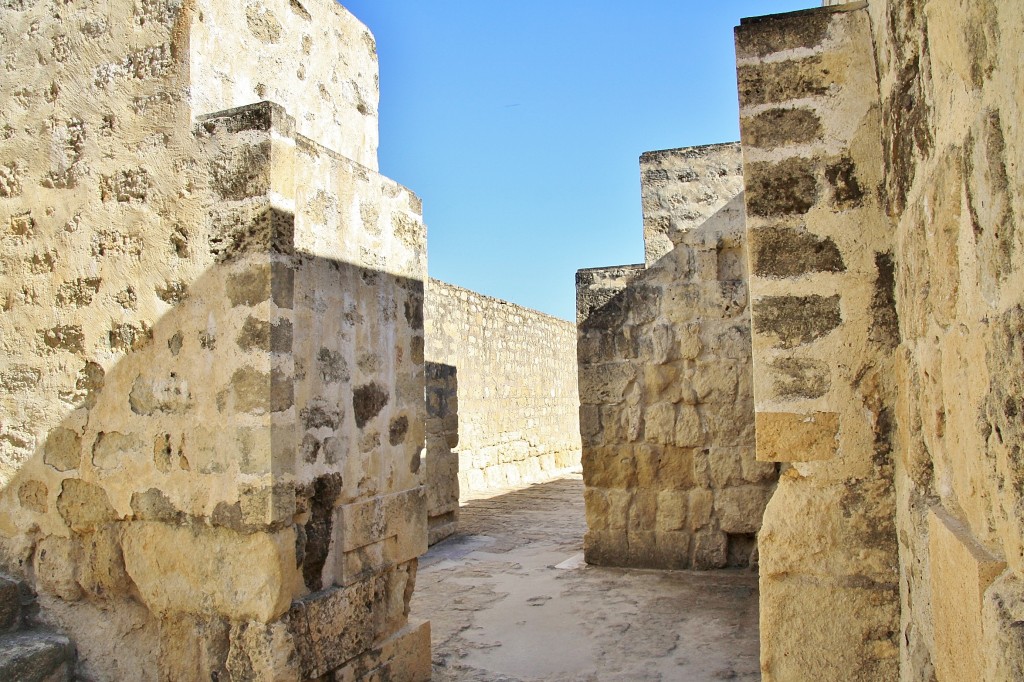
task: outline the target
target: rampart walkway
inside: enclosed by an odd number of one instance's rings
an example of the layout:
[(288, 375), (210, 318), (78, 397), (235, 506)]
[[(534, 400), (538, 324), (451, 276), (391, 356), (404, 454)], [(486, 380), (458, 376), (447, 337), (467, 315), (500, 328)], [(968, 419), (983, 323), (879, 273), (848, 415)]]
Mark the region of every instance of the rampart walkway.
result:
[(582, 538), (585, 528), (582, 479), (577, 475), (484, 499), (473, 500), (461, 509), (460, 532), (424, 554), (412, 604), (413, 616), (432, 620), (434, 681), (469, 680), (484, 682), (568, 681), (676, 682), (758, 679), (757, 576), (748, 570), (707, 572), (627, 570), (587, 566), (582, 559)]

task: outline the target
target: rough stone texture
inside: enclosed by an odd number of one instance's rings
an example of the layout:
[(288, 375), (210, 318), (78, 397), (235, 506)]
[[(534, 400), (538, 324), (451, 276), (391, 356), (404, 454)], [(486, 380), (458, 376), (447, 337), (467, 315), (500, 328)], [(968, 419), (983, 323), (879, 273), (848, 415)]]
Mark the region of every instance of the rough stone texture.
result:
[[(450, 410), (453, 387), (457, 412), (442, 417), (447, 449), (457, 454), (458, 487), (462, 495), (494, 488), (512, 487), (547, 480), (579, 465), (580, 453), (574, 324), (433, 279), (427, 285), (425, 315), (427, 363), (454, 368), (454, 380), (434, 372), (436, 383), (428, 384), (428, 401), (446, 395)], [(455, 463), (439, 449), (435, 449), (439, 476), (427, 473), (439, 504), (438, 512), (455, 496), (451, 476)]]
[(724, 207), (743, 187), (743, 174), (739, 143), (720, 144), (647, 152), (640, 157), (645, 263), (649, 267), (674, 248), (684, 233), (708, 220)]
[[(40, 2), (4, 6), (0, 41), (10, 45), (0, 79), (5, 98), (2, 116), (0, 224), (11, 229), (0, 244), (0, 352), (4, 390), (0, 392), (0, 564), (34, 581), (45, 616), (61, 626), (79, 646), (79, 674), (88, 679), (299, 679), (309, 670), (373, 676), (394, 660), (423, 658), (424, 637), (405, 621), (418, 556), (426, 547), (426, 498), (419, 469), (425, 422), (422, 314), (426, 256), (420, 200), (375, 171), (376, 60), (369, 31), (329, 0), (284, 0), (255, 4), (86, 0), (69, 5)], [(359, 631), (342, 658), (323, 663), (290, 612), (297, 600), (311, 610), (340, 590), (354, 596), (316, 627), (325, 641)], [(387, 602), (389, 617), (367, 612), (357, 596), (367, 592)]]
[[(743, 238), (743, 199), (736, 193), (699, 227), (681, 227), (710, 205), (710, 196), (691, 196), (693, 179), (706, 172), (709, 155), (738, 162), (736, 145), (644, 154), (641, 164), (645, 201), (655, 195), (676, 197), (671, 218), (680, 217), (680, 229), (673, 233), (674, 248), (644, 269), (633, 266), (579, 271), (577, 279), (580, 416), (587, 515), (586, 558), (591, 564), (661, 568), (717, 568), (750, 564), (763, 509), (775, 486), (777, 465), (755, 461), (753, 400), (750, 379), (750, 326)], [(673, 160), (673, 177), (651, 172), (651, 164), (656, 158)], [(644, 232), (655, 243), (665, 235)], [(695, 159), (695, 169), (685, 166), (682, 159)]]
[(455, 532), (457, 525), (460, 500), (459, 471), (459, 453), (455, 450), (459, 442), (458, 374), (456, 367), (430, 362), (425, 364), (426, 384), (426, 451), (425, 455), (428, 523), (428, 541), (431, 545)]
[[(1017, 3), (876, 0), (849, 4), (826, 0), (827, 9), (747, 21), (736, 32), (746, 168), (799, 156), (813, 164), (817, 203), (798, 215), (788, 199), (775, 216), (764, 210), (748, 223), (751, 243), (775, 241), (782, 228), (834, 243), (845, 269), (822, 267), (822, 248), (785, 263), (752, 248), (754, 306), (762, 296), (840, 296), (841, 323), (827, 336), (780, 351), (754, 327), (754, 390), (759, 419), (777, 413), (836, 412), (840, 425), (832, 460), (794, 464), (769, 506), (762, 535), (762, 662), (765, 679), (1006, 680), (1024, 677), (1024, 646), (1020, 631), (1024, 604), (1021, 431), (1022, 238), (1018, 227), (1024, 182), (1020, 55), (1024, 47), (1024, 7)], [(814, 110), (823, 127), (818, 142), (809, 141), (807, 121), (792, 119), (793, 129), (768, 135), (761, 124), (768, 110)], [(812, 390), (791, 390), (809, 377), (794, 362), (828, 364), (831, 376)], [(811, 451), (796, 445), (795, 461)]]
[[(764, 679), (890, 680), (898, 677), (900, 637), (893, 471), (894, 347), (877, 321), (895, 315), (879, 263), (891, 253), (893, 242), (880, 193), (883, 157), (879, 129), (880, 113), (868, 15), (861, 4), (825, 9), (745, 20), (736, 31), (748, 231), (750, 242), (754, 405), (756, 412), (758, 460), (791, 462), (766, 510), (760, 536), (762, 671)], [(769, 115), (786, 128), (766, 135), (762, 124)], [(798, 110), (812, 113), (817, 126), (806, 124), (810, 117), (776, 113)]]

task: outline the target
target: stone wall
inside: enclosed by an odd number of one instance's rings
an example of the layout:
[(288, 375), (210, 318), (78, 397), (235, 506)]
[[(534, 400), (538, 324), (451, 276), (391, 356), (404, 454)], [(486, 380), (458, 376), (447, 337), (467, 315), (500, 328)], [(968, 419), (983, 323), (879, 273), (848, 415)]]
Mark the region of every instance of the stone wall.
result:
[[(895, 679), (898, 661), (898, 594), (892, 478), (893, 455), (893, 350), (899, 335), (893, 303), (893, 262), (891, 231), (882, 210), (880, 193), (882, 157), (873, 55), (863, 47), (870, 43), (868, 16), (863, 9), (847, 6), (743, 21), (736, 34), (753, 318), (754, 383), (758, 459), (791, 463), (767, 509), (760, 538), (761, 576), (762, 667), (766, 680), (786, 680), (825, 675), (828, 679)], [(800, 627), (793, 627), (795, 613), (800, 613)]]
[[(5, 100), (0, 127), (0, 353), (0, 562), (35, 587), (46, 617), (71, 634), (80, 654), (81, 674), (93, 679), (309, 679), (332, 673), (343, 679), (399, 671), (410, 679), (429, 679), (429, 626), (407, 620), (418, 555), (426, 548), (426, 497), (419, 468), (424, 432), (422, 307), (426, 236), (415, 195), (325, 145), (340, 138), (333, 125), (374, 116), (341, 95), (354, 87), (374, 100), (376, 64), (368, 31), (329, 0), (273, 1), (248, 12), (244, 24), (217, 3), (120, 2), (7, 3), (0, 40), (10, 46), (0, 81)], [(323, 109), (310, 119), (302, 99), (280, 103), (303, 115), (300, 122), (239, 84), (212, 96), (208, 68), (218, 68), (224, 36), (233, 40), (232, 62), (256, 75), (277, 43), (309, 34), (313, 40), (343, 34), (345, 53), (274, 52), (281, 73), (302, 71), (333, 82), (322, 89)], [(343, 149), (366, 160), (375, 142)], [(215, 112), (194, 108), (208, 103), (237, 109)], [(288, 88), (267, 84), (287, 100)]]
[(686, 232), (699, 226), (714, 215), (743, 189), (741, 157), (739, 143), (725, 143), (684, 148), (646, 152), (640, 158), (643, 231), (646, 265), (651, 266), (678, 244)]
[[(546, 480), (579, 464), (578, 394), (575, 355), (575, 329), (571, 323), (432, 279), (427, 286), (425, 323), (427, 362), (454, 368), (456, 383), (457, 436), (449, 436), (449, 442), (456, 442), (458, 484), (462, 495), (496, 488), (513, 487)], [(454, 500), (449, 474), (447, 484), (437, 479), (436, 484), (450, 487), (441, 497)], [(444, 386), (428, 385), (428, 391), (445, 391)], [(453, 406), (449, 386), (447, 407)], [(450, 472), (454, 463), (440, 465)]]
[(457, 368), (449, 365), (427, 362), (425, 366), (427, 419), (426, 428), (425, 471), (427, 493), (428, 541), (430, 545), (456, 532), (460, 502), (459, 454), (456, 449), (459, 443), (458, 384)]
[[(581, 270), (577, 275), (578, 347), (584, 473), (588, 530), (585, 539), (586, 560), (593, 564), (664, 568), (713, 568), (748, 565), (752, 560), (764, 507), (776, 484), (777, 465), (755, 461), (749, 318), (745, 268), (742, 194), (719, 201), (705, 184), (702, 192), (693, 192), (694, 179), (708, 175), (735, 181), (740, 158), (738, 144), (648, 153), (641, 160), (646, 227), (652, 211), (673, 227), (674, 248), (650, 265)], [(710, 206), (717, 207), (699, 227), (689, 227), (687, 222)], [(672, 168), (671, 178), (655, 169)], [(654, 204), (651, 197), (673, 197)]]
[(1022, 387), (1022, 241), (1018, 227), (1024, 178), (1020, 96), (1024, 7), (1014, 3), (873, 1), (747, 22), (736, 30), (754, 311), (755, 397), (759, 456), (795, 460), (766, 512), (761, 550), (762, 661), (765, 679), (1007, 680), (1024, 678), (1024, 644), (1018, 632), (1024, 613), (1019, 412)]

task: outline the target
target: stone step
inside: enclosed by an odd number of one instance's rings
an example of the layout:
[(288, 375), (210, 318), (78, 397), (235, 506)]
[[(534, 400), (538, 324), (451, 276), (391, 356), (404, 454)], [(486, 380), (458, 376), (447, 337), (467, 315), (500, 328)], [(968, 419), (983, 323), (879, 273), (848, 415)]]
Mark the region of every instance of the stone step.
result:
[(67, 637), (50, 632), (34, 630), (29, 630), (8, 634), (0, 635), (0, 680), (16, 682), (70, 682), (74, 671), (75, 649)]

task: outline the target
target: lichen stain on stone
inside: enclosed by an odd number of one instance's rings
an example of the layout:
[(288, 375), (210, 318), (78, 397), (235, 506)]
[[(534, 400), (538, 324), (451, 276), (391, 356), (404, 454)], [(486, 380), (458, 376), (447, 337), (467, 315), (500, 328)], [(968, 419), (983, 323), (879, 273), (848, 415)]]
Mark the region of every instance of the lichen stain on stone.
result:
[(840, 295), (825, 297), (818, 295), (808, 296), (768, 296), (754, 302), (753, 311), (756, 331), (760, 334), (770, 334), (777, 337), (779, 347), (790, 348), (805, 344), (823, 337), (838, 327), (842, 322), (840, 310)]
[(335, 473), (318, 477), (313, 484), (313, 494), (308, 503), (309, 519), (303, 527), (305, 539), (303, 550), (302, 570), (305, 586), (314, 592), (323, 588), (322, 572), (331, 546), (335, 504), (341, 492), (343, 483), (341, 474)]
[(371, 383), (359, 387), (354, 390), (352, 400), (354, 413), (357, 426), (362, 429), (371, 419), (377, 416), (389, 400), (389, 395), (384, 389), (375, 383)]
[(767, 227), (751, 230), (750, 237), (754, 274), (764, 277), (781, 278), (796, 277), (814, 272), (828, 272), (837, 273), (846, 271), (845, 263), (837, 246), (831, 237), (819, 237), (810, 233), (794, 229), (781, 227)]

